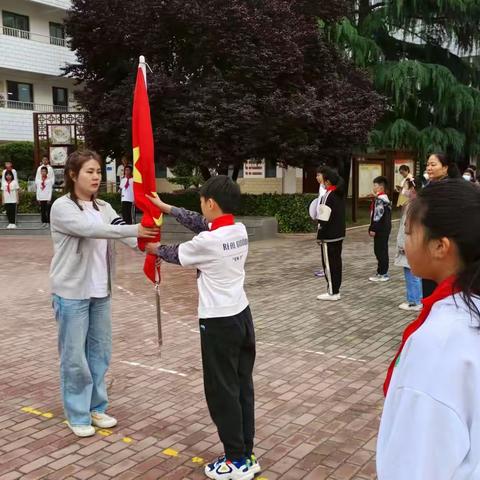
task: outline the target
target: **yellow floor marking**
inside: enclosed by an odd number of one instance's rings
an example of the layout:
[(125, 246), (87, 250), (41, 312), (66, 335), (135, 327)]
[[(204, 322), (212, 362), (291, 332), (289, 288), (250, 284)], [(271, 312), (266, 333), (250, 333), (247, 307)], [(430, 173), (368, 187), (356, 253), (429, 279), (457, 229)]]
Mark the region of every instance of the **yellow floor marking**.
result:
[(54, 416), (52, 413), (48, 412), (43, 412), (39, 410), (35, 409), (31, 407), (22, 407), (21, 410), (22, 411), (26, 413), (30, 413), (35, 415), (42, 416), (46, 418), (53, 418)]
[(203, 464), (204, 462), (203, 458), (199, 457), (193, 457), (191, 461), (194, 463)]
[[(54, 418), (54, 414), (50, 412), (44, 412), (35, 409), (31, 407), (21, 407), (21, 411), (26, 413), (30, 413), (36, 415), (41, 416), (48, 419)], [(113, 431), (106, 429), (100, 429), (96, 428), (97, 433), (103, 436), (107, 436), (112, 435)], [(122, 441), (126, 443), (131, 443), (135, 440), (129, 437), (122, 437)], [(64, 424), (68, 424), (68, 420), (65, 420), (60, 423)], [(174, 451), (176, 456), (177, 452)]]
[(162, 453), (168, 456), (172, 456), (174, 457), (178, 456), (178, 451), (175, 450), (170, 448), (166, 448)]

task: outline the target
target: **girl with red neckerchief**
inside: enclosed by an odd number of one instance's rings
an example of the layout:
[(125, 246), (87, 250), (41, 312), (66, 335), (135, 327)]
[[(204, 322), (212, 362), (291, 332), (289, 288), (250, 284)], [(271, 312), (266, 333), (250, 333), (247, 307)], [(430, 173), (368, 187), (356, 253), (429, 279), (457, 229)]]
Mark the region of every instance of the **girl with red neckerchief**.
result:
[(1, 186), (2, 190), (2, 200), (5, 208), (8, 221), (7, 229), (17, 228), (16, 221), (17, 210), (17, 206), (19, 202), (19, 185), (12, 171), (6, 169), (4, 179)]
[(450, 179), (435, 183), (420, 192), (409, 208), (406, 223), (405, 252), (414, 275), (435, 281), (438, 285), (432, 295), (424, 299), (422, 311), (417, 319), (405, 329), (400, 347), (391, 364), (384, 385), (385, 401), (377, 444), (377, 471), (379, 480), (473, 480), (480, 476), (480, 337), (480, 190), (462, 179)]
[(124, 176), (121, 180), (119, 190), (120, 188), (121, 196), (122, 216), (126, 224), (134, 224), (134, 191), (132, 169), (130, 165), (124, 166)]
[(42, 226), (44, 228), (48, 227), (50, 223), (50, 214), (52, 195), (53, 191), (54, 179), (48, 176), (49, 171), (47, 166), (41, 166), (40, 169), (40, 174), (39, 178), (35, 180), (36, 186), (36, 196), (37, 200), (40, 205)]

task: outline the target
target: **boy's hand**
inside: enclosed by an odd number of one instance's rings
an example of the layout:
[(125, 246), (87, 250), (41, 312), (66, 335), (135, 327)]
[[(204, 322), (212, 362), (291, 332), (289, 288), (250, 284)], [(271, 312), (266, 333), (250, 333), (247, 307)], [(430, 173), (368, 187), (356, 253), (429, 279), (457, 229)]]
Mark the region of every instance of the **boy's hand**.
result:
[(150, 238), (155, 239), (159, 233), (160, 231), (159, 227), (146, 227), (141, 224), (138, 224), (138, 238)]
[(157, 251), (160, 244), (159, 242), (155, 242), (155, 243), (150, 242), (145, 245), (145, 253), (153, 255), (157, 255)]
[(369, 231), (369, 236), (371, 237), (375, 237), (376, 233), (377, 232), (371, 231)]
[(170, 214), (172, 208), (173, 207), (163, 202), (158, 196), (159, 195), (151, 196), (147, 194), (146, 193), (146, 197), (156, 206), (160, 209), (163, 213)]

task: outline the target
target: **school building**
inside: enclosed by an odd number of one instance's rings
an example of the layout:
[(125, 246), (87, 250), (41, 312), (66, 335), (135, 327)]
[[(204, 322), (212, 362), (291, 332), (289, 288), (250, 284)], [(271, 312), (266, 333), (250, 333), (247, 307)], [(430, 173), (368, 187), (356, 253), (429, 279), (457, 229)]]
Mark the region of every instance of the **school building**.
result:
[(75, 109), (74, 90), (74, 80), (62, 76), (62, 67), (76, 62), (75, 53), (68, 47), (64, 28), (62, 24), (67, 10), (70, 6), (70, 0), (1, 0), (0, 5), (1, 24), (0, 33), (0, 143), (14, 141), (33, 141), (33, 112), (67, 112)]

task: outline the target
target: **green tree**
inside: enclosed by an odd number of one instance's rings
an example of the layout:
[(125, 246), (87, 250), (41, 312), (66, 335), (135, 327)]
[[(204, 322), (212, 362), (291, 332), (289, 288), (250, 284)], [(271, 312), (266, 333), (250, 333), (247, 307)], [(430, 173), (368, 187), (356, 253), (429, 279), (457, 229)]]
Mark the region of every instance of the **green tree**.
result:
[(34, 146), (33, 142), (25, 141), (20, 141), (16, 142), (11, 142), (0, 145), (0, 163), (2, 167), (5, 162), (9, 161), (13, 163), (14, 167), (22, 178), (25, 178), (33, 172), (34, 168)]
[(316, 0), (172, 0), (160, 2), (156, 0), (73, 0), (66, 24), (72, 47), (77, 53), (78, 63), (67, 69), (84, 86), (78, 97), (83, 107), (88, 113), (85, 130), (89, 143), (103, 153), (119, 156), (131, 149), (129, 128), (133, 87), (139, 54), (144, 54), (153, 71), (147, 74), (155, 142), (156, 160), (170, 167), (185, 163), (199, 168), (205, 177), (210, 169), (225, 173), (232, 164), (238, 170), (245, 160), (255, 158), (276, 161), (285, 165), (301, 166), (307, 162), (348, 153), (353, 146), (365, 143), (369, 132), (384, 110), (384, 99), (376, 93), (368, 76), (345, 59), (317, 27), (317, 17), (329, 23), (340, 20), (347, 10), (347, 0), (320, 2)]
[(370, 136), (371, 147), (380, 148), (413, 150), (423, 159), (430, 151), (446, 151), (459, 160), (466, 160), (480, 153), (480, 64), (471, 60), (473, 53), (480, 44), (480, 2), (476, 0), (390, 0), (382, 1), (358, 0), (354, 2), (353, 13), (332, 27), (321, 26), (355, 63), (372, 71), (375, 87), (390, 100), (390, 108)]

